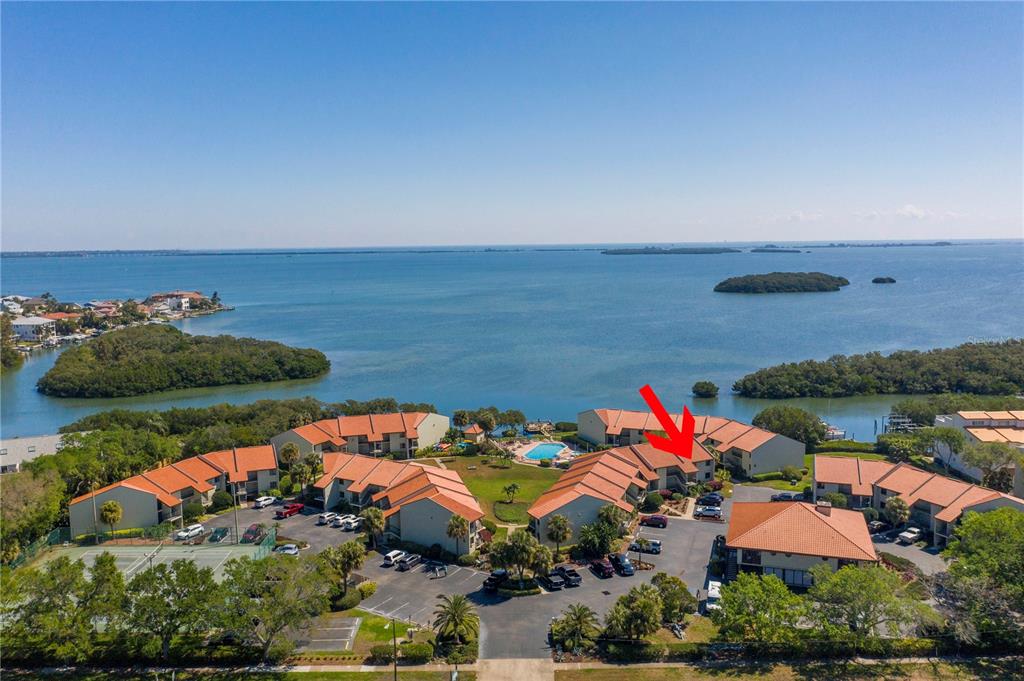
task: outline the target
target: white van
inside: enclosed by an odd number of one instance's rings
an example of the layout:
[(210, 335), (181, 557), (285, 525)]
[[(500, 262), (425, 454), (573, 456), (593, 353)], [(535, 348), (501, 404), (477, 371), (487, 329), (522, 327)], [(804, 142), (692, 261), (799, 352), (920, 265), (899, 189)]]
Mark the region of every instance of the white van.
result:
[(390, 567), (396, 564), (400, 560), (406, 556), (406, 552), (400, 550), (396, 550), (390, 552), (384, 556), (383, 566)]
[(334, 512), (326, 512), (319, 514), (318, 521), (318, 525), (328, 525), (336, 518), (338, 514)]
[(254, 501), (254, 508), (259, 509), (269, 506), (273, 504), (275, 500), (275, 498), (271, 496), (261, 496)]

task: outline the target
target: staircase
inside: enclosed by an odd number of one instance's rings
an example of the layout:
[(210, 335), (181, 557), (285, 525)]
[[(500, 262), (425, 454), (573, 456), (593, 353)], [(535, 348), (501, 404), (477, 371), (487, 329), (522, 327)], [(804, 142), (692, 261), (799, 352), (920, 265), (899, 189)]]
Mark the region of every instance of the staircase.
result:
[(726, 583), (731, 582), (737, 577), (738, 571), (738, 559), (737, 552), (734, 548), (727, 551), (724, 579)]

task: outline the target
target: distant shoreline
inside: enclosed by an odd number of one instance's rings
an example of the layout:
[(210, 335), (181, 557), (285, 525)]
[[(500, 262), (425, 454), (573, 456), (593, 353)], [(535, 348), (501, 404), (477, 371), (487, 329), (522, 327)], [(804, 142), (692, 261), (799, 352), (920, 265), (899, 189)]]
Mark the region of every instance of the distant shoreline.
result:
[(536, 245), (531, 244), (492, 246), (475, 245), (457, 246), (406, 246), (384, 247), (339, 247), (294, 249), (280, 248), (252, 249), (128, 249), (87, 249), (24, 251), (0, 251), (0, 258), (53, 257), (178, 256), (250, 256), (273, 255), (377, 255), (402, 254), (552, 252), (587, 252), (651, 248), (662, 249), (686, 248), (729, 249), (741, 252), (763, 252), (788, 249), (879, 248), (908, 247), (980, 246), (1004, 243), (1022, 243), (1024, 239), (964, 239), (953, 241), (834, 242), (801, 244), (781, 242), (777, 249), (766, 249), (762, 242), (690, 242), (631, 244), (566, 244)]

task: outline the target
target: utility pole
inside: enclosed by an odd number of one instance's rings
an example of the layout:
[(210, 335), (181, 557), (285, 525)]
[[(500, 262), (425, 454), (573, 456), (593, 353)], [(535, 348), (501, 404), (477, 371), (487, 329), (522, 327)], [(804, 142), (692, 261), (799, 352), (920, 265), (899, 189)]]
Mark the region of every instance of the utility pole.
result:
[(92, 503), (94, 515), (94, 543), (99, 546), (98, 529), (98, 517), (96, 505), (96, 497), (95, 493), (96, 489), (95, 484), (91, 482), (90, 489), (92, 496)]
[[(238, 509), (238, 484), (234, 482), (233, 493), (234, 509), (233, 513), (235, 530), (235, 541), (236, 545), (240, 543), (240, 539), (237, 513)], [(232, 447), (232, 457), (234, 461), (237, 461), (237, 454), (233, 445)], [(230, 474), (227, 474), (228, 478), (228, 484), (231, 484), (230, 479)]]

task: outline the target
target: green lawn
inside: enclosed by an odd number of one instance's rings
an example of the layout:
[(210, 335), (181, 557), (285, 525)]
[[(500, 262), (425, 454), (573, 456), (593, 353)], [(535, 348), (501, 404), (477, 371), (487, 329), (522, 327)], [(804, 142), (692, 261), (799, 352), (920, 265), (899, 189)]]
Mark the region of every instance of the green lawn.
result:
[(813, 458), (818, 455), (827, 456), (857, 458), (868, 460), (888, 460), (883, 454), (859, 452), (825, 451), (814, 454), (804, 454), (804, 467), (808, 471), (798, 483), (792, 484), (784, 480), (752, 481), (746, 481), (740, 484), (765, 487), (788, 492), (801, 492), (804, 488), (813, 484)]
[[(459, 456), (450, 461), (446, 459), (445, 466), (458, 472), (469, 489), (478, 499), (487, 517), (496, 522), (511, 522), (522, 524), (528, 523), (527, 508), (560, 477), (562, 471), (557, 469), (507, 462), (491, 457), (472, 456), (468, 457)], [(506, 505), (507, 496), (502, 489), (513, 481), (521, 487), (515, 497), (515, 505)], [(501, 513), (506, 517), (514, 518), (514, 520), (502, 520), (495, 514), (495, 504), (502, 501)], [(489, 463), (482, 463), (485, 458)]]

